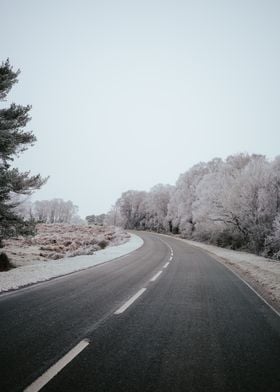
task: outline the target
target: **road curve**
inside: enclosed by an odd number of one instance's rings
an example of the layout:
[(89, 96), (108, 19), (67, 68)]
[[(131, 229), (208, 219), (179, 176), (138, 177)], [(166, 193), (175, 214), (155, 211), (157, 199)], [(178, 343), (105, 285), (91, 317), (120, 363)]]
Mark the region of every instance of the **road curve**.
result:
[(192, 247), (182, 241), (150, 233), (139, 233), (145, 242), (142, 247), (129, 255), (120, 258), (118, 262), (108, 263), (83, 271), (6, 295), (0, 296), (0, 361), (1, 367), (0, 392), (10, 391), (55, 391), (169, 391), (247, 391), (275, 392), (280, 390), (279, 360), (280, 356), (280, 318), (247, 286), (227, 269), (201, 250)]

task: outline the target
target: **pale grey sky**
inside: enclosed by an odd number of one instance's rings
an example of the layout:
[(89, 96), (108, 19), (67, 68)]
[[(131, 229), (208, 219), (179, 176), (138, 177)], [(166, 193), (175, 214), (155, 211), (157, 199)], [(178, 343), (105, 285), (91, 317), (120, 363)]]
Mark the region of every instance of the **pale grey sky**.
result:
[(77, 204), (81, 215), (106, 212), (123, 191), (130, 189), (147, 189), (158, 183), (175, 183), (179, 175), (195, 163), (240, 152), (259, 153), (272, 158), (280, 153), (280, 54), (280, 0), (184, 0), (99, 1), (41, 0), (0, 0), (1, 12), (0, 61), (9, 57), (14, 67), (21, 69), (20, 81), (10, 93), (10, 100), (20, 104), (33, 104), (31, 128), (39, 141), (15, 162), (18, 167), (50, 177), (48, 183), (34, 195), (34, 199), (64, 198)]

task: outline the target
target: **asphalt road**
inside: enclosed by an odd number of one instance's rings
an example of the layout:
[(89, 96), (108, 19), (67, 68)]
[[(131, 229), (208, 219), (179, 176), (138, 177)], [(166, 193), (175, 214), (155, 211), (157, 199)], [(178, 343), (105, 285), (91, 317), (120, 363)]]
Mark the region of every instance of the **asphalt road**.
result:
[[(44, 384), (42, 391), (102, 391), (107, 392), (114, 391), (169, 391), (233, 391), (280, 392), (280, 318), (248, 287), (227, 269), (201, 250), (191, 247), (182, 241), (149, 233), (139, 233), (145, 242), (141, 248), (115, 262), (110, 262), (93, 268), (14, 292), (0, 297), (0, 391), (34, 391)], [(57, 374), (53, 366), (59, 366), (63, 369)]]

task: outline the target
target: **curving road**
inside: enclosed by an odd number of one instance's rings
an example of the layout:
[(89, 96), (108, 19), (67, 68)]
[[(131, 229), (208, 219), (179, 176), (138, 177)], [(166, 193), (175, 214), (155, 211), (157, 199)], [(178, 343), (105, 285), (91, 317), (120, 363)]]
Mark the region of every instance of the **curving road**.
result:
[(217, 391), (276, 392), (280, 391), (280, 318), (254, 292), (232, 273), (204, 252), (174, 238), (148, 233), (138, 233), (144, 240), (144, 246), (114, 263), (108, 263), (83, 271), (11, 293), (0, 296), (0, 392), (24, 391), (89, 391), (93, 392), (174, 391)]

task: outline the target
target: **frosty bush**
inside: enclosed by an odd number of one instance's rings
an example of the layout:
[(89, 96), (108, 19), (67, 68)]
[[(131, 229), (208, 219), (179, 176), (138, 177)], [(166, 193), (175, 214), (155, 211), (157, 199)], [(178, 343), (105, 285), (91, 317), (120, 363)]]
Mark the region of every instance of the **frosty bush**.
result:
[(119, 245), (126, 242), (130, 236), (122, 229), (111, 227), (60, 224), (36, 224), (37, 232), (35, 236), (29, 238), (21, 237), (5, 240), (5, 249), (8, 256), (12, 261), (14, 265), (23, 265), (25, 261), (30, 262), (33, 260), (48, 260), (50, 259), (57, 260), (64, 257), (71, 257), (79, 255), (91, 255), (102, 248)]

